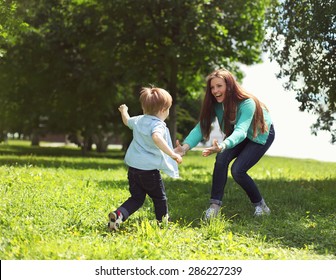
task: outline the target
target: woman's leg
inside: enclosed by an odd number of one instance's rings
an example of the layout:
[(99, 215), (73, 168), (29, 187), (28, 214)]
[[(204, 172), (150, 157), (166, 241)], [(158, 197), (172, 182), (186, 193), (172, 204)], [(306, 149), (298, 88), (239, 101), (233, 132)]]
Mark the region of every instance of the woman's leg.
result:
[(231, 161), (236, 158), (245, 145), (245, 140), (244, 142), (231, 149), (225, 150), (221, 153), (217, 154), (213, 172), (212, 181), (212, 185), (210, 203), (213, 204), (221, 205), (224, 194), (224, 191), (227, 180), (228, 172), (228, 168)]
[(252, 168), (261, 158), (264, 155), (271, 145), (274, 139), (274, 130), (272, 125), (270, 129), (270, 134), (265, 145), (258, 144), (254, 142), (249, 140), (245, 146), (241, 151), (237, 157), (231, 168), (231, 172), (234, 179), (245, 191), (250, 199), (252, 203), (258, 203), (262, 201), (262, 197), (257, 186), (252, 178), (247, 174), (248, 170)]

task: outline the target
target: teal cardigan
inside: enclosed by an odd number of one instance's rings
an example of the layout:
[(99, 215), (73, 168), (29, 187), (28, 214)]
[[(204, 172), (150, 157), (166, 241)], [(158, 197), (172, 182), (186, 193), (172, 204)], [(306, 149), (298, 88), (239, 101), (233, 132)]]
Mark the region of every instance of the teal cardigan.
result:
[[(227, 150), (234, 147), (243, 141), (246, 137), (252, 141), (261, 144), (265, 144), (269, 134), (269, 130), (264, 133), (258, 132), (256, 138), (253, 138), (253, 119), (254, 113), (256, 109), (256, 105), (253, 99), (249, 98), (239, 103), (237, 108), (236, 119), (236, 123), (234, 127), (234, 130), (230, 136), (226, 138), (223, 142)], [(189, 145), (191, 149), (204, 139), (201, 130), (200, 123), (198, 123), (191, 131), (184, 141), (183, 143)], [(218, 120), (219, 125), (223, 118), (224, 111), (222, 103), (216, 103), (215, 108), (215, 114)], [(272, 121), (269, 112), (264, 107), (263, 111), (266, 124), (270, 128)], [(222, 124), (221, 130), (224, 131), (224, 124)]]

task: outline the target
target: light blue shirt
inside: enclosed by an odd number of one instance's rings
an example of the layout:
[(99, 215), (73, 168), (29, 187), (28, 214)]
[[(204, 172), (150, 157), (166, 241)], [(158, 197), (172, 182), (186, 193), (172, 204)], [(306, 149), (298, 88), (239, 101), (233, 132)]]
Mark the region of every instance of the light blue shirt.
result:
[(127, 124), (129, 128), (133, 130), (133, 139), (126, 153), (125, 162), (128, 166), (143, 170), (152, 170), (156, 169), (161, 170), (171, 177), (175, 178), (179, 178), (178, 166), (176, 161), (171, 158), (157, 147), (152, 138), (152, 134), (155, 132), (160, 133), (167, 143), (173, 149), (171, 137), (165, 122), (155, 116), (149, 115), (138, 115), (130, 118)]

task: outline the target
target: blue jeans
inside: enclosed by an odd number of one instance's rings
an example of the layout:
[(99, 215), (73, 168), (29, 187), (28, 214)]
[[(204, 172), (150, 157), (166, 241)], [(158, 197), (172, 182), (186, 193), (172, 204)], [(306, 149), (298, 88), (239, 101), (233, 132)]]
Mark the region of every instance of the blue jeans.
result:
[(143, 204), (145, 200), (147, 193), (152, 200), (154, 205), (156, 218), (158, 221), (162, 221), (162, 218), (168, 214), (168, 208), (167, 199), (164, 186), (161, 175), (159, 170), (142, 170), (130, 167), (129, 166), (128, 172), (129, 190), (131, 195), (117, 210), (121, 211), (123, 215), (123, 220), (125, 220), (132, 214), (138, 210)]
[(268, 139), (264, 145), (253, 142), (247, 138), (242, 142), (233, 148), (225, 150), (221, 153), (217, 154), (214, 168), (210, 203), (221, 205), (224, 194), (224, 190), (227, 180), (228, 172), (228, 168), (231, 161), (236, 158), (231, 167), (231, 174), (234, 179), (244, 190), (248, 196), (251, 202), (255, 204), (260, 202), (262, 198), (257, 186), (251, 177), (247, 173), (261, 158), (266, 152), (274, 141), (275, 134), (273, 125), (271, 125)]

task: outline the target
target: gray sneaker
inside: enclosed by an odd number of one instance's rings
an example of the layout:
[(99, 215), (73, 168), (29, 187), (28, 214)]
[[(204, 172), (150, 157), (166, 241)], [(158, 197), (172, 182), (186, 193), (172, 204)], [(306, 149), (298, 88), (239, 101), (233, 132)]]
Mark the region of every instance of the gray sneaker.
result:
[(271, 211), (270, 210), (266, 204), (264, 203), (261, 205), (255, 206), (255, 209), (254, 216), (256, 216), (269, 215)]
[(121, 212), (119, 211), (115, 211), (117, 212), (113, 212), (109, 213), (108, 218), (109, 216), (109, 220), (108, 227), (110, 231), (115, 230), (117, 231), (119, 227), (122, 222), (123, 216)]
[(217, 216), (219, 212), (220, 208), (221, 207), (217, 204), (211, 204), (209, 208), (206, 210), (205, 215), (205, 219), (207, 219), (208, 220)]

